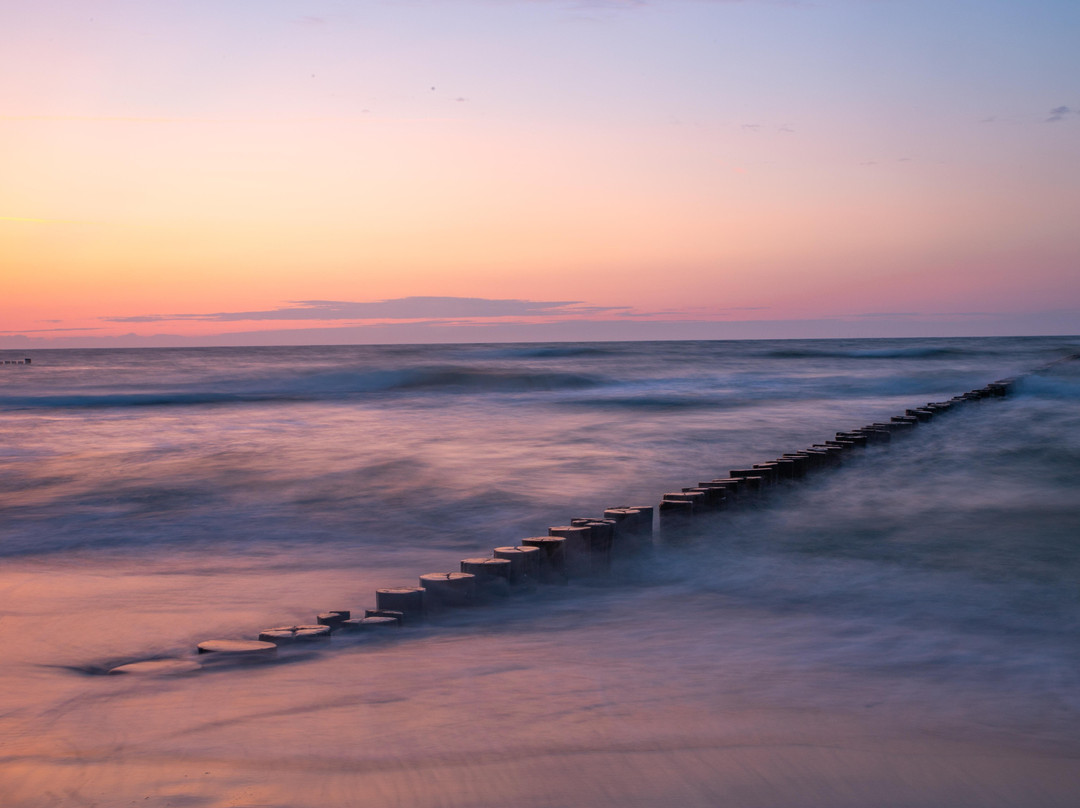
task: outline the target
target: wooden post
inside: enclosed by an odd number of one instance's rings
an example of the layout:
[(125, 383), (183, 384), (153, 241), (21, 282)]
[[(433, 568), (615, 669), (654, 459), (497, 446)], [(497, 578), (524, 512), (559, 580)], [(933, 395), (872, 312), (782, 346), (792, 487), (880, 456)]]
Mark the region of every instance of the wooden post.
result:
[(398, 611), (403, 613), (409, 619), (420, 619), (424, 612), (424, 599), (425, 589), (421, 587), (403, 587), (399, 588), (376, 589), (376, 609)]
[(235, 663), (260, 662), (273, 658), (277, 650), (277, 644), (263, 641), (223, 640), (208, 640), (198, 644), (197, 650), (200, 655), (213, 655), (214, 662)]
[(425, 590), (425, 604), (429, 609), (450, 608), (468, 606), (474, 603), (476, 595), (476, 579), (473, 574), (460, 572), (431, 573), (420, 576), (420, 584)]
[(328, 626), (332, 629), (337, 627), (340, 623), (352, 616), (350, 610), (334, 610), (318, 614), (316, 622), (320, 625)]
[(591, 541), (591, 528), (583, 526), (562, 525), (549, 527), (549, 536), (563, 537), (566, 541), (565, 548), (565, 559), (567, 575), (588, 575), (591, 571), (590, 545)]
[(511, 564), (509, 560), (492, 557), (482, 557), (465, 559), (460, 562), (460, 569), (462, 573), (468, 573), (475, 576), (476, 588), (476, 594), (480, 597), (504, 597), (509, 594)]
[(540, 578), (546, 582), (566, 583), (566, 556), (565, 545), (566, 539), (554, 536), (545, 536), (543, 537), (530, 537), (521, 540), (521, 545), (535, 547), (540, 550)]
[(521, 584), (538, 579), (540, 568), (540, 555), (541, 551), (537, 546), (506, 546), (494, 548), (493, 557), (510, 561), (510, 580), (512, 584)]
[(264, 630), (258, 636), (259, 641), (272, 643), (276, 645), (284, 645), (330, 639), (332, 628), (328, 625), (315, 625), (280, 626)]

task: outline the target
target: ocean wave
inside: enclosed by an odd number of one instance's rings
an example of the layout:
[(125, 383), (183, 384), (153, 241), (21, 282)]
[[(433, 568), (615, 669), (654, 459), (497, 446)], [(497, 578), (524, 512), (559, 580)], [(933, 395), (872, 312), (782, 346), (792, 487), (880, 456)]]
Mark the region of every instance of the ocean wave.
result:
[(925, 346), (921, 347), (838, 350), (804, 348), (794, 349), (780, 349), (767, 352), (766, 356), (773, 358), (788, 359), (811, 358), (889, 359), (894, 358), (910, 358), (915, 359), (960, 356), (970, 356), (972, 352), (949, 348)]
[(611, 350), (597, 347), (574, 344), (567, 345), (546, 345), (515, 348), (509, 348), (497, 351), (495, 355), (504, 358), (522, 358), (527, 359), (536, 358), (540, 359), (551, 358), (569, 358), (612, 354)]
[(1051, 399), (1073, 399), (1080, 398), (1080, 377), (1073, 375), (1068, 376), (1055, 374), (1045, 374), (1037, 373), (1019, 378), (1013, 389), (1013, 394), (1025, 397)]
[(564, 405), (598, 408), (654, 410), (695, 409), (726, 407), (731, 408), (759, 402), (747, 402), (739, 400), (723, 400), (717, 397), (688, 395), (659, 395), (640, 395), (565, 399), (560, 403)]
[(341, 371), (313, 373), (257, 380), (218, 381), (212, 387), (194, 390), (182, 388), (97, 392), (88, 391), (64, 394), (44, 394), (0, 397), (0, 410), (47, 408), (108, 408), (231, 404), (280, 401), (329, 400), (367, 395), (417, 392), (476, 393), (519, 393), (581, 389), (603, 385), (607, 382), (599, 377), (580, 373), (516, 371), (448, 366), (354, 372)]
[(429, 368), (391, 372), (390, 384), (386, 389), (402, 389), (457, 388), (481, 391), (508, 392), (526, 392), (540, 390), (574, 389), (598, 386), (606, 382), (598, 376), (578, 373), (514, 371), (452, 368)]
[(0, 410), (45, 409), (110, 408), (161, 406), (177, 405), (194, 405), (264, 401), (273, 397), (252, 395), (244, 396), (226, 393), (204, 392), (163, 392), (20, 396), (0, 396)]

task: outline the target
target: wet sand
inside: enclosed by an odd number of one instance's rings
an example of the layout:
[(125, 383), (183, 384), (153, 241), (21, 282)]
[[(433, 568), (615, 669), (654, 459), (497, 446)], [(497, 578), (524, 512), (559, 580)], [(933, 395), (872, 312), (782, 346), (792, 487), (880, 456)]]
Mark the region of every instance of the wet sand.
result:
[[(1080, 747), (1047, 731), (1045, 716), (1032, 716), (1030, 725), (999, 722), (1000, 705), (988, 705), (982, 725), (978, 701), (944, 711), (924, 681), (820, 673), (762, 659), (762, 651), (774, 638), (746, 634), (733, 619), (729, 627), (705, 602), (669, 602), (662, 586), (646, 593), (647, 601), (625, 600), (616, 587), (580, 588), (538, 596), (497, 613), (470, 613), (375, 644), (335, 642), (322, 650), (285, 656), (276, 664), (169, 677), (100, 676), (34, 664), (63, 634), (85, 658), (120, 660), (149, 636), (208, 621), (197, 581), (156, 571), (119, 578), (86, 570), (66, 576), (25, 564), (0, 578), (6, 593), (53, 590), (35, 603), (36, 614), (8, 615), (0, 624), (0, 642), (22, 650), (3, 675), (3, 754), (0, 764), (6, 806), (265, 806), (297, 808), (336, 806), (762, 806), (1073, 806), (1080, 789)], [(366, 576), (362, 569), (289, 576), (295, 598), (342, 596)], [(231, 590), (238, 601), (272, 593), (273, 574), (249, 572), (226, 581), (210, 579), (214, 591)], [(163, 606), (128, 623), (116, 615), (125, 598)], [(663, 610), (667, 603), (675, 620), (647, 619), (641, 608)], [(259, 623), (259, 616), (229, 612), (228, 621)], [(71, 612), (73, 598), (89, 608)]]
[[(126, 759), (20, 760), (8, 766), (9, 806), (114, 805), (324, 808), (328, 806), (594, 806), (735, 805), (750, 808), (785, 806), (982, 806), (1028, 806), (1032, 808), (1076, 805), (1076, 758), (1019, 756), (1009, 749), (959, 746), (929, 741), (888, 744), (856, 738), (811, 746), (791, 737), (764, 737), (756, 744), (687, 741), (683, 744), (655, 744), (643, 749), (522, 749), (475, 761), (454, 754), (386, 762), (346, 755), (329, 760), (286, 756), (258, 761), (192, 756), (179, 759), (139, 755)], [(755, 724), (768, 723), (769, 716), (759, 716)]]

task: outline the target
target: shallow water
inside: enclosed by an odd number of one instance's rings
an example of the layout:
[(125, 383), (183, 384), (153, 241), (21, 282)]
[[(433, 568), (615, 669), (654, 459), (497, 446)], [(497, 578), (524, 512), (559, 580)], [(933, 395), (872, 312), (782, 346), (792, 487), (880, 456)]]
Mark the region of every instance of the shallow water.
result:
[(306, 806), (311, 805), (1074, 805), (1080, 792), (1080, 589), (1080, 371), (1073, 362), (1023, 379), (1009, 398), (974, 403), (773, 495), (762, 505), (699, 520), (693, 533), (617, 563), (610, 577), (546, 589), (403, 631), (390, 642), (334, 641), (317, 651), (283, 654), (279, 664), (156, 679), (94, 675), (121, 661), (190, 654), (195, 642), (213, 637), (251, 637), (267, 626), (310, 622), (317, 611), (372, 606), (374, 587), (414, 584), (416, 577), (618, 503), (655, 503), (661, 494), (828, 438), (832, 434), (1076, 353), (1078, 340), (998, 338), (33, 352), (33, 365), (0, 367), (0, 739), (0, 776), (12, 805)]

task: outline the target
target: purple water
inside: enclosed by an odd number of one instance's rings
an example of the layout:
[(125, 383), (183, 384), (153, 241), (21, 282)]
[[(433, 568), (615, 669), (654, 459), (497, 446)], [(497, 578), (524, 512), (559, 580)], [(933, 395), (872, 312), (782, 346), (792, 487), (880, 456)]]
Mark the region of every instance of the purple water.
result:
[(34, 351), (32, 366), (0, 366), (0, 774), (10, 805), (324, 806), (329, 805), (1073, 805), (1080, 792), (1080, 642), (1080, 448), (1080, 362), (1023, 378), (1007, 399), (979, 402), (920, 426), (911, 437), (861, 452), (842, 467), (781, 490), (761, 505), (698, 521), (694, 533), (643, 558), (618, 559), (611, 576), (540, 591), (401, 632), (391, 643), (339, 642), (265, 666), (167, 679), (94, 675), (117, 663), (156, 656), (186, 656), (204, 638), (251, 638), (268, 626), (311, 622), (318, 611), (371, 606), (376, 586), (413, 585), (420, 573), (455, 570), (459, 561), (620, 503), (655, 503), (661, 494), (710, 478), (1076, 352), (1080, 341), (1068, 338), (939, 339)]

